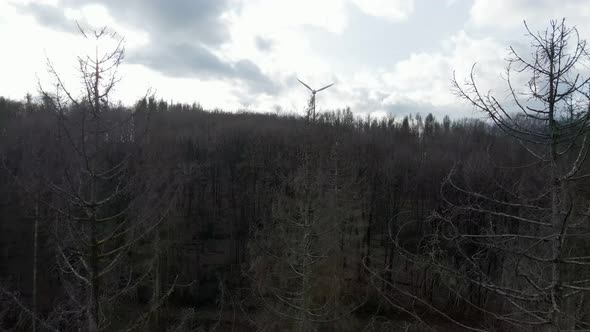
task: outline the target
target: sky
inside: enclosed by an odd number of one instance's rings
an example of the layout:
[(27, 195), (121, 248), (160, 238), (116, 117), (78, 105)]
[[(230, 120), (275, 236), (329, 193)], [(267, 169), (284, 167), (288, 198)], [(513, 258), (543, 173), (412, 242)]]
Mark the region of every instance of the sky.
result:
[(37, 94), (39, 82), (43, 87), (50, 84), (46, 63), (49, 58), (61, 74), (70, 90), (78, 91), (80, 86), (76, 68), (76, 56), (92, 50), (78, 32), (76, 21), (85, 28), (106, 26), (125, 38), (125, 59), (120, 69), (121, 81), (114, 92), (116, 99), (130, 105), (150, 89), (159, 98), (173, 102), (199, 103), (207, 108), (269, 112), (304, 113), (309, 92), (297, 82), (297, 78), (316, 88), (335, 82), (333, 87), (317, 94), (318, 111), (348, 107), (361, 116), (402, 116), (409, 113), (432, 113), (438, 117), (480, 116), (452, 92), (451, 83), (453, 72), (460, 79), (466, 76), (475, 62), (477, 79), (485, 90), (491, 89), (501, 97), (508, 96), (503, 76), (509, 45), (525, 51), (530, 41), (525, 37), (524, 19), (533, 30), (543, 30), (551, 19), (567, 18), (568, 25), (576, 25), (583, 38), (590, 38), (590, 0), (231, 0), (37, 0), (0, 0), (0, 39), (3, 45), (0, 55), (0, 95), (21, 100), (28, 93)]

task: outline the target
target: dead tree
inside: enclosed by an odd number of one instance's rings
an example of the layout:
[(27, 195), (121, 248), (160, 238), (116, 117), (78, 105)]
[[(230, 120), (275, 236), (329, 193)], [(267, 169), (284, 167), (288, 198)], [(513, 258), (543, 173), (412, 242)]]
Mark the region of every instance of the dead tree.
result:
[[(502, 102), (490, 92), (484, 92), (476, 82), (474, 70), (463, 84), (453, 80), (457, 94), (487, 116), (503, 134), (517, 141), (524, 153), (528, 153), (526, 165), (496, 168), (488, 185), (473, 183), (468, 174), (477, 169), (466, 161), (459, 163), (444, 181), (440, 192), (449, 209), (434, 214), (428, 221), (433, 230), (420, 247), (409, 250), (401, 245), (403, 230), (391, 235), (400, 250), (410, 261), (422, 263), (440, 276), (440, 282), (458, 301), (487, 318), (497, 328), (560, 331), (590, 328), (588, 297), (590, 290), (589, 230), (588, 223), (590, 199), (578, 190), (590, 175), (585, 164), (589, 149), (590, 117), (589, 78), (582, 78), (582, 71), (589, 59), (585, 40), (580, 39), (577, 29), (568, 27), (563, 21), (552, 21), (546, 31), (535, 33), (525, 24), (533, 53), (526, 57), (512, 47), (506, 77), (511, 102)], [(515, 83), (514, 75), (526, 75), (528, 82), (522, 88)], [(474, 323), (471, 329), (491, 328)], [(424, 306), (437, 309), (431, 302)], [(475, 292), (486, 296), (474, 297)]]
[(344, 214), (334, 210), (339, 188), (339, 179), (334, 179), (318, 169), (317, 156), (312, 153), (310, 144), (305, 144), (300, 151), (299, 166), (293, 174), (288, 174), (277, 190), (271, 213), (272, 218), (253, 231), (254, 235), (249, 245), (251, 261), (249, 273), (253, 280), (253, 287), (266, 312), (270, 316), (258, 319), (258, 325), (272, 328), (272, 324), (277, 324), (277, 318), (289, 325), (274, 326), (279, 329), (289, 327), (299, 331), (313, 331), (323, 324), (331, 324), (348, 317), (355, 307), (363, 303), (362, 299), (346, 297), (343, 288), (344, 276), (336, 275), (342, 273), (342, 258), (340, 254), (343, 228), (338, 216)]
[[(173, 201), (174, 191), (172, 186), (159, 186), (159, 193), (149, 192), (145, 188), (157, 189), (157, 184), (145, 184), (138, 171), (142, 166), (140, 157), (141, 143), (139, 132), (146, 132), (147, 128), (135, 128), (134, 113), (127, 113), (116, 107), (110, 99), (113, 90), (119, 81), (118, 70), (124, 55), (123, 39), (104, 28), (89, 32), (80, 29), (82, 36), (95, 44), (95, 54), (78, 57), (78, 70), (82, 84), (80, 95), (69, 89), (50, 61), (48, 61), (49, 73), (53, 80), (53, 92), (41, 87), (41, 92), (56, 117), (59, 152), (56, 156), (64, 169), (59, 177), (47, 175), (43, 180), (53, 194), (52, 202), (47, 202), (56, 213), (55, 224), (55, 242), (57, 259), (62, 276), (61, 280), (69, 298), (70, 313), (89, 331), (97, 331), (109, 327), (109, 303), (128, 293), (150, 273), (153, 259), (144, 264), (141, 275), (134, 271), (133, 248), (153, 233), (164, 219)], [(104, 43), (110, 43), (111, 50), (104, 52), (100, 49)]]

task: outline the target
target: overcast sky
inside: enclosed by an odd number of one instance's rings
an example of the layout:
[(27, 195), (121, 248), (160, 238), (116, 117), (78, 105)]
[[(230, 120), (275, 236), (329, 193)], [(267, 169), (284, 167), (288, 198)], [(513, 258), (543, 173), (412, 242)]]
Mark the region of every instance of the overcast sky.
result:
[(567, 17), (570, 24), (577, 25), (583, 37), (590, 38), (590, 0), (223, 0), (74, 0), (32, 1), (0, 0), (0, 95), (20, 99), (28, 92), (35, 94), (37, 78), (46, 84), (45, 56), (53, 60), (58, 70), (68, 77), (68, 85), (76, 88), (75, 56), (85, 49), (76, 27), (76, 20), (86, 27), (108, 25), (126, 38), (126, 58), (122, 70), (123, 79), (117, 90), (117, 98), (130, 104), (151, 88), (163, 99), (185, 102), (198, 102), (208, 108), (218, 107), (230, 110), (245, 109), (270, 112), (279, 106), (287, 111), (303, 112), (309, 94), (297, 81), (297, 77), (316, 88), (335, 81), (334, 86), (318, 95), (319, 110), (350, 106), (356, 113), (380, 115), (390, 113), (401, 115), (411, 112), (446, 114), (456, 117), (475, 114), (452, 94), (449, 83), (454, 69), (462, 77), (475, 61), (483, 86), (505, 94), (505, 88), (501, 76), (508, 45), (527, 47), (522, 20), (526, 19), (533, 30), (543, 29), (550, 19)]

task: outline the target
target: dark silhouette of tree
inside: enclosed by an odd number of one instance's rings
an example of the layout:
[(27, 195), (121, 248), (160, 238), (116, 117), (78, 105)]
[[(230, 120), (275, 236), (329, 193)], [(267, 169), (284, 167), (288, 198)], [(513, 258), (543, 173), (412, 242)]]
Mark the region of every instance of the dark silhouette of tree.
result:
[[(583, 167), (588, 153), (587, 137), (589, 130), (589, 79), (582, 78), (580, 70), (587, 63), (588, 57), (585, 41), (580, 39), (576, 29), (567, 27), (563, 21), (552, 21), (546, 31), (534, 33), (524, 24), (531, 40), (532, 55), (528, 58), (512, 48), (506, 77), (513, 104), (503, 104), (490, 92), (484, 93), (476, 83), (474, 71), (464, 84), (453, 81), (458, 95), (486, 114), (503, 133), (517, 142), (521, 153), (529, 153), (526, 158), (507, 157), (499, 160), (513, 166), (500, 166), (490, 169), (485, 166), (491, 155), (502, 155), (497, 149), (486, 148), (490, 155), (461, 160), (444, 180), (440, 198), (448, 205), (444, 210), (436, 212), (427, 222), (434, 227), (431, 234), (422, 239), (422, 245), (411, 249), (403, 245), (400, 230), (393, 240), (412, 261), (434, 270), (444, 285), (466, 305), (504, 329), (523, 327), (558, 331), (588, 328), (588, 313), (585, 305), (588, 288), (587, 238), (588, 234), (585, 222), (587, 217), (588, 197), (577, 191), (587, 176)], [(524, 90), (514, 84), (513, 73), (524, 74), (529, 79)], [(424, 306), (441, 314), (442, 310), (424, 301)], [(471, 329), (487, 329), (491, 326), (469, 324)]]
[[(79, 72), (82, 83), (81, 98), (67, 88), (62, 78), (48, 60), (48, 69), (54, 81), (53, 92), (41, 87), (41, 92), (45, 102), (56, 119), (55, 139), (57, 143), (55, 154), (50, 160), (59, 164), (61, 176), (42, 175), (44, 184), (52, 193), (51, 200), (45, 203), (54, 211), (54, 241), (61, 282), (68, 297), (66, 308), (69, 325), (74, 326), (72, 319), (83, 319), (87, 331), (103, 330), (114, 324), (108, 304), (129, 292), (137, 285), (135, 280), (145, 278), (135, 273), (140, 261), (130, 261), (140, 241), (152, 235), (166, 217), (173, 201), (173, 186), (160, 183), (145, 183), (140, 176), (143, 167), (140, 152), (142, 136), (148, 126), (138, 126), (133, 113), (127, 114), (111, 102), (110, 95), (119, 81), (118, 69), (124, 55), (123, 39), (104, 28), (90, 32), (79, 29), (84, 38), (96, 42), (96, 54), (78, 57)], [(99, 48), (110, 41), (112, 49), (103, 53)], [(158, 248), (155, 248), (155, 258), (148, 263), (158, 262)], [(147, 275), (151, 270), (151, 266), (143, 273)], [(131, 176), (134, 170), (137, 176)]]

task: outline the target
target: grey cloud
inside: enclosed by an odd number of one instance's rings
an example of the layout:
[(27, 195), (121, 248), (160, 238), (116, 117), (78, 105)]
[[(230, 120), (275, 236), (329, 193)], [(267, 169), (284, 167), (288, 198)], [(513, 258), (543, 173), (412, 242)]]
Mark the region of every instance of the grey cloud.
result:
[[(64, 14), (64, 8), (78, 8), (90, 4), (99, 4), (105, 7), (111, 16), (124, 25), (129, 25), (149, 33), (151, 43), (139, 50), (130, 51), (127, 58), (130, 63), (138, 63), (173, 77), (188, 77), (231, 80), (240, 80), (247, 84), (247, 88), (253, 92), (279, 93), (280, 86), (267, 77), (256, 64), (246, 59), (235, 62), (227, 61), (216, 56), (210, 49), (215, 49), (228, 40), (229, 33), (222, 15), (229, 10), (230, 0), (154, 0), (150, 1), (136, 0), (64, 0), (57, 6), (34, 4), (21, 6), (21, 10), (32, 14), (43, 25), (73, 33), (77, 32), (75, 22), (69, 21)], [(231, 10), (240, 10), (233, 1)]]
[(264, 75), (258, 66), (249, 60), (240, 60), (236, 62), (225, 61), (220, 58), (202, 45), (194, 45), (186, 43), (180, 43), (178, 44), (168, 44), (133, 52), (128, 57), (128, 61), (144, 65), (170, 76), (181, 77), (196, 77), (210, 79), (241, 80), (248, 83), (248, 88), (253, 92), (263, 92), (271, 94), (278, 93), (281, 86)]
[(229, 39), (229, 33), (226, 26), (221, 17), (229, 8), (229, 0), (152, 0), (148, 1), (138, 0), (65, 0), (54, 6), (45, 4), (33, 3), (17, 6), (21, 11), (32, 14), (40, 24), (50, 27), (75, 33), (75, 23), (65, 17), (64, 12), (65, 8), (73, 8), (77, 9), (90, 4), (97, 4), (105, 7), (114, 18), (125, 25), (130, 25), (149, 33), (153, 40), (159, 41), (163, 38), (168, 40), (175, 39), (190, 40), (208, 45), (218, 45)]
[(16, 8), (21, 12), (27, 14), (31, 14), (41, 25), (67, 32), (77, 32), (75, 21), (68, 19), (64, 14), (63, 9), (55, 6), (39, 3), (27, 3), (29, 4), (17, 5)]
[(140, 0), (105, 0), (101, 1), (91, 0), (67, 0), (63, 2), (63, 7), (79, 7), (89, 4), (98, 4), (104, 6), (117, 21), (127, 24), (148, 32), (155, 42), (161, 42), (162, 38), (169, 40), (189, 40), (209, 45), (218, 45), (229, 39), (229, 33), (221, 15), (229, 9), (229, 0), (152, 0), (148, 1)]
[(259, 36), (257, 36), (255, 40), (255, 43), (258, 50), (265, 52), (267, 52), (271, 50), (273, 46), (273, 44), (272, 40)]
[(252, 86), (253, 90), (263, 91), (270, 93), (278, 93), (280, 88), (278, 84), (274, 82), (268, 77), (264, 75), (260, 69), (256, 64), (249, 60), (240, 60), (234, 64), (233, 68), (235, 73), (237, 77), (244, 79), (249, 82)]

